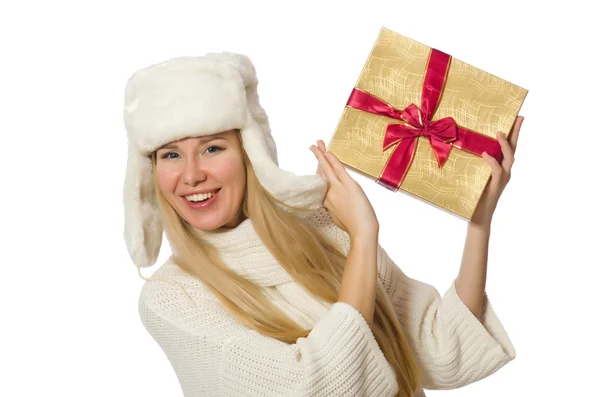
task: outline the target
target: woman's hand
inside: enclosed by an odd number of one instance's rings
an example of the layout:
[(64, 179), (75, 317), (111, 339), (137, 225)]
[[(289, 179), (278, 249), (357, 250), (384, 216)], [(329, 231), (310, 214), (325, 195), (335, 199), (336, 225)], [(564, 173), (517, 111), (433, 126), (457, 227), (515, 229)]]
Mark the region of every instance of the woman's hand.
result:
[(474, 212), (470, 222), (472, 225), (489, 228), (491, 224), (492, 217), (500, 197), (511, 177), (511, 169), (514, 163), (514, 154), (516, 149), (520, 128), (524, 118), (523, 116), (518, 116), (510, 135), (510, 141), (500, 132), (497, 133), (497, 137), (502, 149), (503, 159), (501, 164), (493, 157), (484, 152), (482, 157), (489, 163), (492, 171), (492, 176), (481, 197)]
[(349, 234), (353, 238), (359, 236), (376, 237), (379, 231), (379, 224), (374, 209), (360, 185), (350, 176), (342, 163), (332, 153), (327, 152), (323, 140), (318, 140), (318, 146), (311, 145), (310, 149), (318, 159), (319, 165), (316, 173), (325, 178), (329, 184), (323, 206), (329, 211), (335, 224)]

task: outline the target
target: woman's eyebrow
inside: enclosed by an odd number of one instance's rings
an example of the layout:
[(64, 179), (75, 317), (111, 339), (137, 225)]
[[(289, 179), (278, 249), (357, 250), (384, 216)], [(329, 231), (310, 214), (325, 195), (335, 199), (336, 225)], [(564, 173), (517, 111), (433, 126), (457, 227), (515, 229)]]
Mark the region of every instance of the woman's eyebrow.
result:
[[(224, 137), (220, 136), (207, 136), (209, 137), (204, 137), (199, 139), (199, 143), (202, 144), (215, 140), (228, 140)], [(159, 150), (170, 149), (177, 149), (179, 144), (172, 142), (160, 148)]]

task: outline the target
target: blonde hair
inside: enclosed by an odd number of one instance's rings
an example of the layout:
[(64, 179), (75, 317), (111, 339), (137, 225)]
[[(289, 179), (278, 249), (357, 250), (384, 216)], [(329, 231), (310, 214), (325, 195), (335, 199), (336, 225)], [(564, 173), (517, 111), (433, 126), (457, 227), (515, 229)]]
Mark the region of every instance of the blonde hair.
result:
[[(251, 219), (254, 229), (274, 257), (297, 282), (317, 297), (332, 304), (337, 301), (346, 259), (345, 255), (308, 222), (279, 207), (277, 203), (288, 208), (293, 208), (278, 200), (262, 187), (255, 174), (251, 163), (243, 147), (241, 134), (237, 130), (246, 171), (247, 184), (241, 208), (243, 214)], [(290, 344), (295, 343), (298, 338), (308, 336), (311, 330), (302, 328), (261, 293), (261, 287), (233, 272), (222, 261), (217, 250), (210, 244), (195, 237), (186, 227), (183, 220), (160, 191), (156, 175), (156, 151), (152, 155), (152, 169), (155, 189), (166, 233), (174, 252), (171, 259), (185, 271), (198, 279), (211, 290), (223, 305), (240, 323), (262, 334)], [(383, 353), (395, 372), (399, 390), (396, 397), (409, 397), (422, 386), (422, 376), (403, 331), (385, 291), (378, 284), (372, 331)]]

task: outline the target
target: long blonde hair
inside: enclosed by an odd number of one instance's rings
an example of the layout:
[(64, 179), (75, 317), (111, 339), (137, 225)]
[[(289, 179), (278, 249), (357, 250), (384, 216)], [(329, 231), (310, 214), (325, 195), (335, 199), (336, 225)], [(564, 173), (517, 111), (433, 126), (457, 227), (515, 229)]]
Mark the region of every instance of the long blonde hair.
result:
[[(291, 208), (278, 200), (262, 187), (255, 174), (251, 163), (243, 147), (241, 134), (237, 130), (247, 175), (247, 184), (241, 208), (243, 214), (251, 219), (253, 226), (261, 240), (284, 269), (302, 286), (317, 297), (332, 304), (337, 301), (346, 259), (345, 255), (308, 222), (281, 208), (276, 203)], [(262, 334), (290, 344), (295, 343), (298, 338), (307, 336), (312, 329), (303, 329), (261, 293), (261, 287), (233, 272), (222, 261), (216, 249), (208, 243), (197, 238), (185, 227), (184, 221), (161, 193), (156, 176), (156, 151), (152, 155), (153, 179), (165, 230), (173, 249), (172, 260), (185, 271), (198, 279), (212, 291), (223, 305), (240, 323)], [(422, 386), (422, 376), (400, 324), (384, 290), (378, 284), (372, 331), (387, 360), (394, 369), (399, 387), (398, 397), (409, 397)]]

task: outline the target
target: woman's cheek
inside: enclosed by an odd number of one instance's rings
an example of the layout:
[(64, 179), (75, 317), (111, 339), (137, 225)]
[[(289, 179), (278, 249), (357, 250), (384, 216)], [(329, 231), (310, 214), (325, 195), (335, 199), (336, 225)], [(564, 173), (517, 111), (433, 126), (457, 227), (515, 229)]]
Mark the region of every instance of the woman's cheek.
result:
[(157, 169), (157, 178), (160, 186), (163, 191), (173, 190), (180, 172), (176, 169), (172, 167), (162, 167), (159, 169)]

